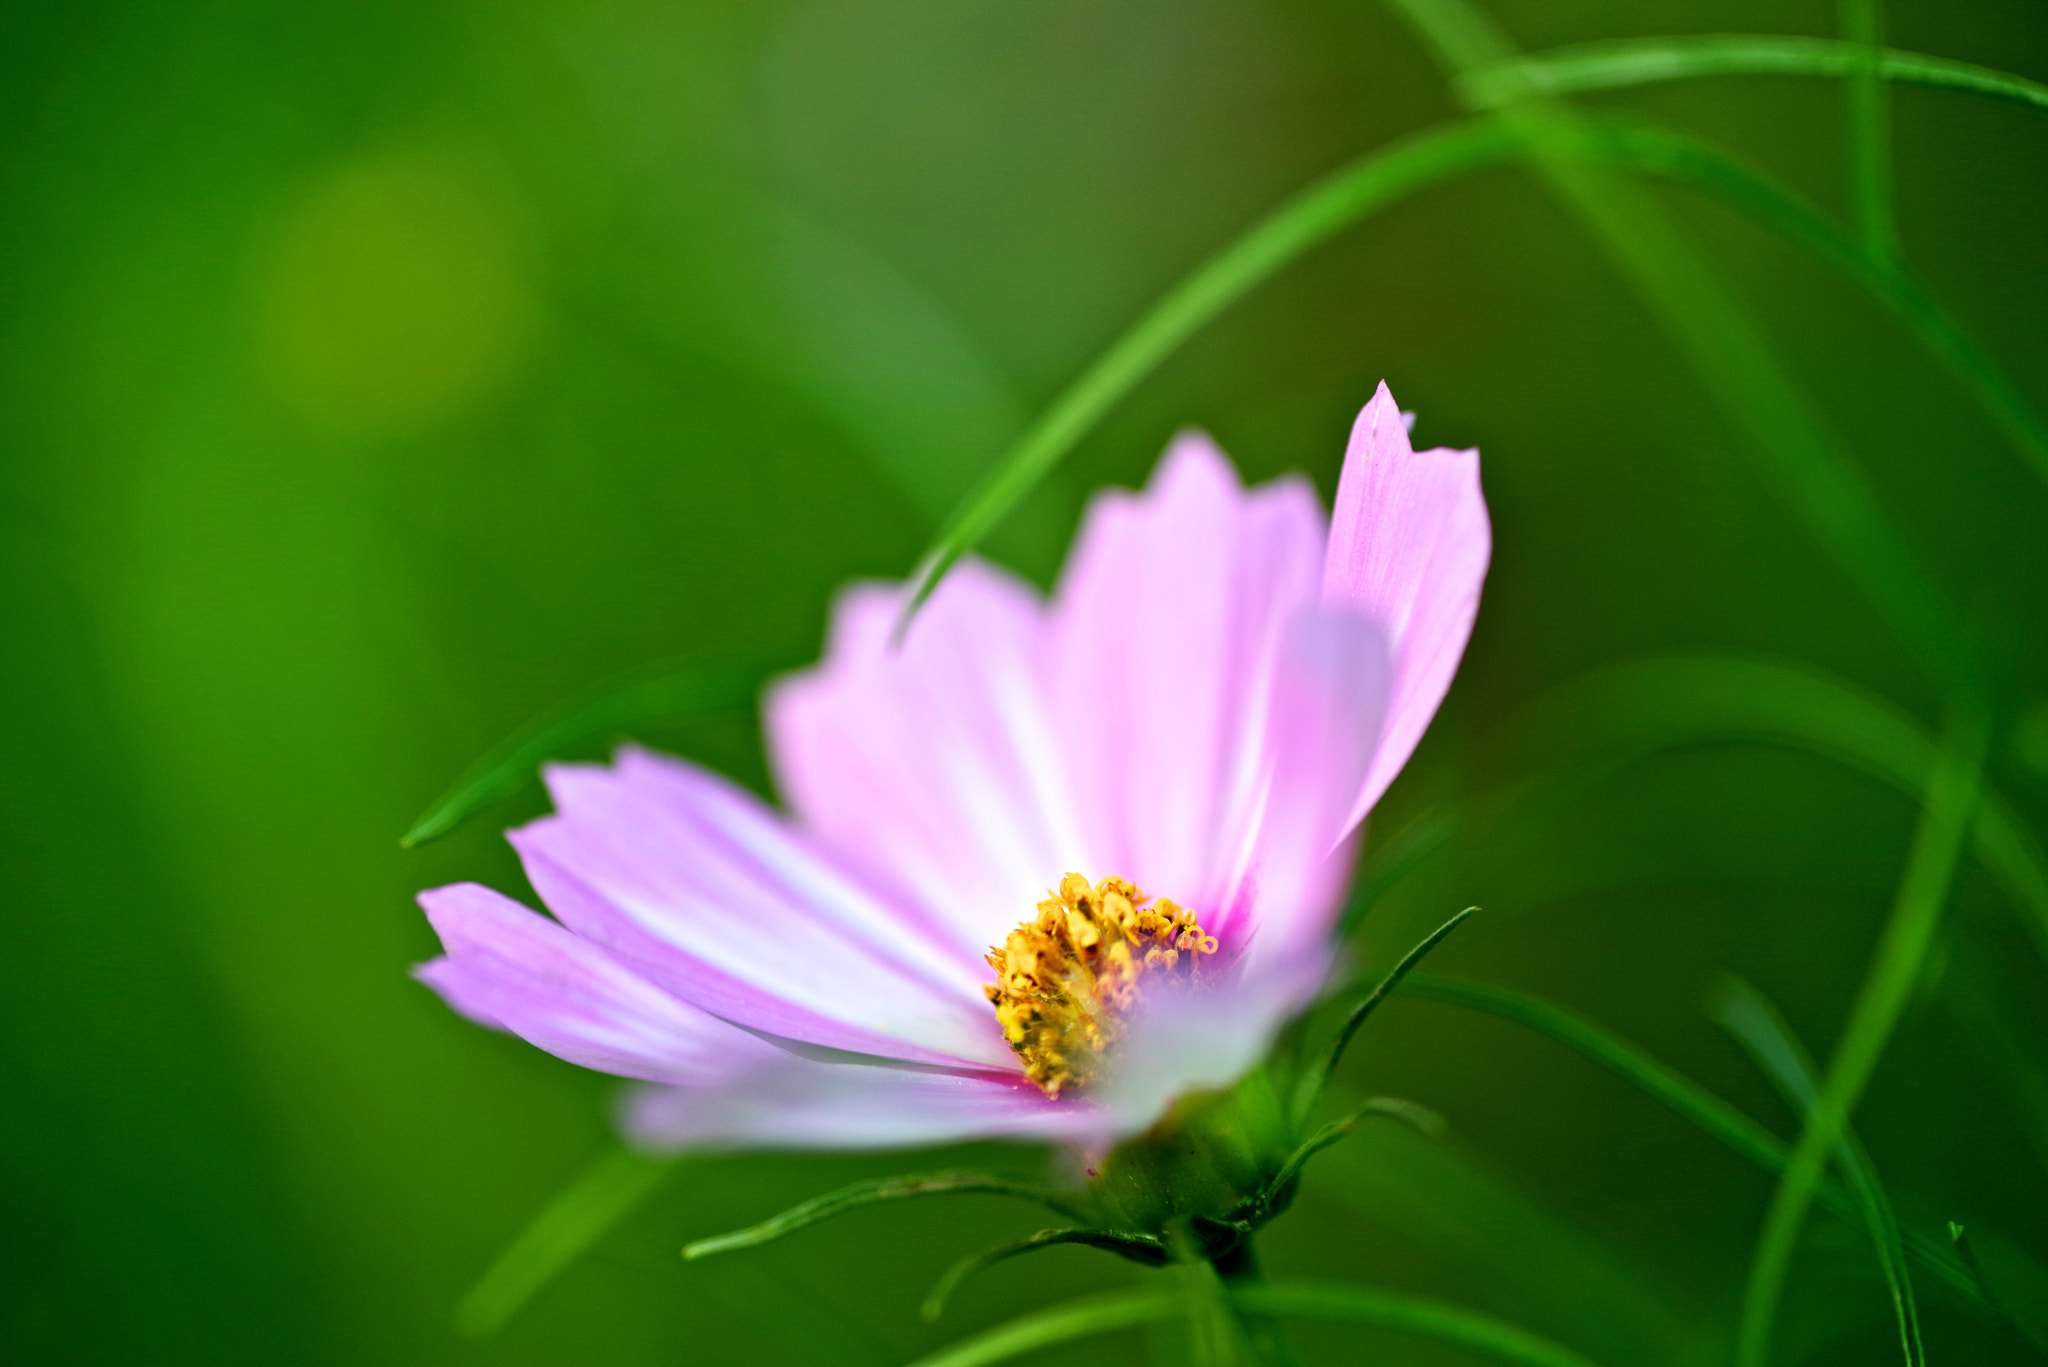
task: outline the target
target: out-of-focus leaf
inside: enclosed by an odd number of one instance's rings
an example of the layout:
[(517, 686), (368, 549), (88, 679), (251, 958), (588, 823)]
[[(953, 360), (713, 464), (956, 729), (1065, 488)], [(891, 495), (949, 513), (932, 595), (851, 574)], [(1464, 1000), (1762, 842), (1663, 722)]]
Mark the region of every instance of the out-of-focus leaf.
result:
[[(1749, 1053), (1801, 1117), (1810, 1115), (1819, 1097), (1819, 1070), (1772, 1004), (1749, 983), (1727, 975), (1710, 987), (1708, 1011)], [(1918, 1367), (1926, 1361), (1918, 1314), (1896, 1217), (1866, 1152), (1851, 1126), (1844, 1126), (1835, 1159), (1868, 1227), (1898, 1320), (1903, 1357), (1909, 1367)]]
[[(1581, 761), (1598, 753), (1616, 765), (1680, 745), (1746, 740), (1792, 745), (1849, 764), (1917, 799), (1925, 793), (1933, 769), (1935, 744), (1921, 724), (1886, 701), (1805, 665), (1760, 659), (1719, 656), (1684, 656), (1637, 660), (1571, 684), (1547, 704), (1529, 731)], [(1985, 784), (1971, 831), (1973, 853), (2016, 905), (2044, 957), (2048, 959), (2048, 861), (2002, 796)]]
[(990, 474), (950, 518), (926, 554), (904, 604), (899, 633), (954, 563), (982, 540), (1125, 394), (1211, 319), (1279, 269), (1349, 225), (1415, 191), (1473, 169), (1505, 160), (1517, 144), (1490, 121), (1482, 120), (1428, 132), (1365, 155), (1302, 192), (1190, 274), (1082, 374), (996, 463)]
[(1807, 1209), (1912, 990), (1932, 941), (1978, 805), (1981, 768), (1989, 730), (1989, 717), (1967, 694), (1957, 702), (1927, 783), (1924, 807), (1894, 906), (1821, 1087), (1775, 1193), (1751, 1267), (1737, 1337), (1737, 1361), (1740, 1367), (1762, 1367), (1767, 1360), (1777, 1301)]
[(1385, 1290), (1300, 1282), (1280, 1282), (1243, 1288), (1232, 1293), (1233, 1303), (1272, 1314), (1339, 1321), (1416, 1335), (1461, 1346), (1497, 1361), (1536, 1367), (1593, 1367), (1589, 1359), (1562, 1345), (1496, 1319), (1430, 1299)]
[[(1562, 1007), (1509, 989), (1413, 973), (1402, 986), (1403, 995), (1479, 1010), (1531, 1028), (1571, 1048), (1646, 1093), (1768, 1172), (1782, 1175), (1789, 1163), (1793, 1147), (1716, 1095), (1606, 1029)], [(1984, 1303), (1973, 1281), (1934, 1245), (1908, 1235), (1907, 1248), (1949, 1288), (1979, 1307)], [(1853, 1223), (1861, 1221), (1859, 1208), (1846, 1190), (1824, 1177), (1815, 1190), (1815, 1199), (1837, 1216)]]
[(541, 1210), (461, 1301), (456, 1312), (457, 1328), (469, 1337), (481, 1337), (501, 1329), (535, 1294), (649, 1196), (673, 1170), (675, 1163), (647, 1159), (621, 1148), (601, 1158)]
[(1970, 655), (1943, 595), (1878, 498), (1858, 465), (1815, 410), (1739, 300), (1720, 282), (1662, 207), (1634, 182), (1616, 175), (1598, 151), (1588, 120), (1535, 85), (1514, 79), (1517, 52), (1487, 14), (1468, 0), (1387, 0), (1436, 53), (1455, 79), (1479, 70), (1505, 72), (1488, 93), (1501, 121), (1520, 135), (1534, 165), (1587, 227), (1689, 363), (1750, 455), (1759, 476), (1910, 649), (1931, 678), (1954, 684), (1967, 672)]
[[(1389, 1291), (1307, 1283), (1282, 1282), (1231, 1290), (1229, 1296), (1234, 1307), (1262, 1313), (1339, 1321), (1415, 1335), (1462, 1346), (1496, 1361), (1534, 1367), (1593, 1367), (1589, 1360), (1565, 1347), (1492, 1318), (1426, 1298)], [(1083, 1338), (1184, 1313), (1182, 1296), (1148, 1289), (1095, 1295), (1028, 1314), (921, 1358), (911, 1367), (978, 1367)]]
[(1845, 87), (1852, 199), (1865, 257), (1877, 265), (1888, 265), (1899, 255), (1891, 204), (1890, 146), (1885, 85), (1882, 77), (1881, 14), (1879, 0), (1844, 0), (1838, 7), (1841, 35), (1853, 52)]
[(1929, 352), (1942, 362), (2019, 449), (2039, 476), (2048, 481), (2048, 425), (1991, 359), (1909, 270), (1893, 257), (1873, 258), (1815, 209), (1753, 167), (1726, 152), (1681, 134), (1631, 121), (1591, 120), (1592, 146), (1623, 165), (1680, 182), (1713, 195), (1768, 224), (1847, 272), (1893, 311)]
[(1027, 1238), (999, 1245), (959, 1260), (944, 1272), (921, 1305), (921, 1317), (929, 1322), (940, 1318), (955, 1291), (969, 1278), (1002, 1261), (1050, 1247), (1065, 1245), (1078, 1245), (1105, 1250), (1150, 1266), (1163, 1266), (1170, 1256), (1164, 1243), (1154, 1236), (1090, 1228), (1045, 1229)]
[(1434, 1267), (1436, 1293), (1495, 1312), (1508, 1311), (1529, 1328), (1552, 1335), (1567, 1335), (1584, 1351), (1618, 1363), (1717, 1361), (1723, 1354), (1698, 1355), (1704, 1325), (1638, 1261), (1612, 1251), (1575, 1221), (1558, 1213), (1456, 1144), (1437, 1142), (1397, 1124), (1364, 1127), (1320, 1157), (1303, 1180), (1311, 1195), (1298, 1219), (1332, 1218), (1371, 1262), (1358, 1275), (1401, 1276), (1401, 1269)]
[(692, 1260), (763, 1244), (835, 1216), (870, 1205), (924, 1196), (958, 1194), (992, 1194), (1031, 1200), (1070, 1218), (1086, 1218), (1077, 1206), (1049, 1189), (993, 1174), (968, 1171), (942, 1171), (857, 1182), (801, 1203), (770, 1219), (744, 1229), (692, 1242), (683, 1249), (682, 1257)]
[[(1712, 76), (1777, 75), (1844, 77), (1853, 74), (1858, 58), (1857, 45), (1842, 40), (1803, 36), (1701, 35), (1592, 42), (1552, 49), (1473, 69), (1461, 78), (1469, 99), (1484, 106), (1508, 97), (1517, 86), (1561, 94)], [(1971, 63), (1887, 48), (1879, 53), (1878, 74), (1882, 79), (1959, 89), (2048, 109), (2048, 85)]]
[(478, 761), (412, 824), (399, 843), (408, 848), (442, 836), (478, 811), (521, 790), (534, 779), (541, 763), (576, 747), (632, 726), (742, 710), (751, 707), (761, 683), (781, 662), (725, 662), (692, 667), (636, 682), (535, 720)]

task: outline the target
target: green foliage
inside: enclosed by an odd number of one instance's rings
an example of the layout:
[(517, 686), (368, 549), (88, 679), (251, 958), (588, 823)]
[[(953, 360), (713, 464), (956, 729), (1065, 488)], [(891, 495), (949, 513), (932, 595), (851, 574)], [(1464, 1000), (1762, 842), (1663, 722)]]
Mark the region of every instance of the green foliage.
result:
[[(1305, 1360), (1440, 1360), (1724, 1363), (1767, 1174), (1784, 1180), (1765, 1253), (1787, 1261), (1773, 1361), (1870, 1362), (1911, 1342), (1907, 1289), (1935, 1361), (2036, 1361), (2044, 1321), (2048, 814), (2034, 725), (2046, 696), (2041, 303), (2043, 28), (2033, 6), (1840, 7), (1840, 34), (1711, 34), (1734, 17), (1692, 5), (1607, 10), (1406, 1), (1407, 20), (1354, 4), (858, 5), (144, 6), (29, 7), (7, 43), (0, 375), (12, 446), (0, 478), (0, 561), (15, 648), (0, 678), (0, 862), (17, 973), (2, 1011), (9, 1234), (0, 1353), (9, 1362), (969, 1362), (1052, 1346), (1077, 1361), (1130, 1359), (1099, 1334), (1193, 1321), (1159, 1356), (1285, 1360), (1284, 1319)], [(1377, 964), (1472, 900), (1490, 915), (1440, 950), (1463, 976), (1405, 978), (1332, 1083), (1331, 1113), (1451, 1117), (1447, 1139), (1339, 1118), (1264, 1147), (1260, 1251), (1278, 1280), (1096, 1258), (1091, 1241), (1151, 1254), (1181, 1230), (1046, 1237), (1006, 1202), (902, 1202), (901, 1157), (710, 1156), (670, 1168), (616, 1152), (559, 1186), (608, 1137), (608, 1085), (452, 1017), (403, 973), (434, 950), (410, 894), (461, 877), (517, 888), (518, 868), (474, 814), (530, 815), (537, 767), (629, 735), (769, 786), (749, 711), (769, 670), (815, 657), (828, 595), (850, 577), (936, 573), (973, 546), (1047, 583), (1085, 488), (1137, 479), (1176, 425), (1207, 424), (1256, 479), (1301, 467), (1328, 492), (1351, 414), (1384, 376), (1432, 443), (1481, 445), (1500, 552), (1458, 690), (1373, 822), (1345, 928)], [(1698, 984), (1729, 967), (1766, 986), (1789, 1023), (1746, 1036), (1791, 1085), (1794, 1037), (1844, 1043), (1773, 1131), (1773, 1094), (1695, 1019)], [(997, 1239), (1042, 1255), (971, 1289), (992, 1320), (1125, 1276), (1145, 1281), (938, 1349), (913, 1307), (949, 1257)], [(1974, 815), (1928, 719), (1959, 688), (1983, 689), (1990, 720)], [(763, 1248), (678, 1269), (676, 1242), (838, 1188), (744, 1234)], [(972, 1182), (1041, 1157), (980, 1147), (919, 1161)], [(1638, 1115), (1587, 1059), (1711, 1138), (1693, 1148)], [(509, 733), (411, 827), (402, 854), (389, 837), (474, 756)], [(1300, 1049), (1260, 1079), (1278, 1116)], [(1796, 1243), (1798, 1187), (1832, 1215)], [(1188, 1221), (1198, 1253), (1249, 1245)], [(1303, 1285), (1334, 1267), (1383, 1291)], [(1891, 898), (1896, 925), (1858, 987)]]

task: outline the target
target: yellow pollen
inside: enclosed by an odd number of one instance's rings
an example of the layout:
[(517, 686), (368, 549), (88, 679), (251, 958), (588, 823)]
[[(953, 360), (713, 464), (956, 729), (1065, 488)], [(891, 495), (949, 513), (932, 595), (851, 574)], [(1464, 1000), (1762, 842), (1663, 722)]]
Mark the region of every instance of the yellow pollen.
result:
[(1153, 901), (1128, 881), (1112, 876), (1092, 885), (1078, 872), (1065, 874), (1056, 893), (1038, 903), (1036, 919), (1022, 923), (985, 957), (998, 977), (986, 990), (1011, 1049), (1023, 1059), (1028, 1077), (1052, 1099), (1094, 1080), (1105, 1052), (1122, 1034), (1122, 1020), (1140, 998), (1140, 981), (1148, 975), (1170, 975), (1181, 982), (1199, 978), (1201, 960), (1217, 952), (1217, 940), (1205, 932), (1192, 914), (1163, 898)]

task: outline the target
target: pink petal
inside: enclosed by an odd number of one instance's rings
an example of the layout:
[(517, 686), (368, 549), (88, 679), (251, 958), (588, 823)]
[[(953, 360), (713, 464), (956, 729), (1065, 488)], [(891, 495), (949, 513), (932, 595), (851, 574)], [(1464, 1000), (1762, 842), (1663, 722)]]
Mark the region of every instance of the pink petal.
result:
[(885, 899), (805, 842), (757, 798), (700, 768), (628, 748), (614, 766), (552, 766), (546, 774), (559, 814), (524, 826), (513, 837), (536, 889), (568, 927), (632, 959), (648, 977), (698, 1005), (738, 1024), (809, 1043), (902, 1059), (1016, 1069), (981, 992), (982, 966), (943, 943), (911, 913)]
[(806, 826), (843, 856), (917, 905), (953, 951), (973, 963), (1025, 918), (1066, 869), (1094, 867), (1098, 860), (1071, 796), (1073, 785), (1045, 694), (1046, 636), (1042, 608), (1029, 588), (987, 565), (971, 561), (956, 567), (922, 611), (899, 650), (888, 641), (901, 599), (896, 589), (864, 584), (845, 591), (836, 604), (826, 657), (820, 667), (781, 680), (764, 708), (770, 752), (781, 792)]
[(1393, 646), (1392, 694), (1379, 753), (1351, 809), (1351, 823), (1362, 820), (1409, 758), (1449, 687), (1470, 636), (1491, 551), (1490, 523), (1480, 486), (1477, 451), (1413, 451), (1401, 415), (1387, 387), (1382, 383), (1355, 423), (1338, 488), (1323, 582), (1324, 601), (1358, 610), (1384, 630)]
[(1108, 1131), (1104, 1112), (1072, 1098), (1052, 1103), (1027, 1082), (953, 1073), (821, 1063), (792, 1057), (716, 1088), (644, 1087), (628, 1093), (621, 1124), (632, 1141), (657, 1153), (703, 1147), (771, 1147), (805, 1149), (861, 1149), (935, 1145), (998, 1137), (1033, 1138), (1099, 1145)]
[(1092, 878), (1114, 873), (1193, 909), (1205, 920), (1221, 914), (1247, 858), (1268, 780), (1273, 673), (1286, 623), (1315, 600), (1325, 532), (1312, 490), (1294, 479), (1246, 492), (1223, 454), (1204, 436), (1188, 433), (1175, 441), (1143, 494), (1109, 491), (1094, 499), (1055, 597), (1052, 685), (1084, 826), (1105, 845), (1105, 863), (1082, 867)]
[(591, 1069), (657, 1082), (701, 1085), (721, 1081), (774, 1060), (779, 1050), (662, 991), (610, 953), (490, 889), (474, 884), (459, 884), (424, 892), (419, 899), (443, 944), (445, 955), (419, 967), (417, 974), (467, 1017), (504, 1029), (557, 1056)]

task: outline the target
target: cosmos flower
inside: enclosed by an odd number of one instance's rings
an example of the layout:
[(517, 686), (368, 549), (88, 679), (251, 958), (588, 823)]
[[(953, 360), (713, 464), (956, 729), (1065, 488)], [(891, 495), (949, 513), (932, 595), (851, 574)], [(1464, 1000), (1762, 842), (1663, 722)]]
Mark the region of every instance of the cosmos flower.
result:
[(1331, 932), (1361, 822), (1410, 755), (1448, 688), (1470, 633), (1492, 544), (1475, 451), (1413, 451), (1395, 401), (1382, 385), (1354, 425), (1331, 519), (1299, 477), (1246, 490), (1223, 453), (1198, 433), (1176, 439), (1143, 493), (1105, 492), (1093, 501), (1051, 601), (990, 564), (966, 561), (943, 582), (897, 649), (889, 641), (900, 589), (856, 584), (837, 600), (822, 664), (774, 684), (764, 704), (770, 759), (786, 813), (701, 767), (632, 747), (608, 765), (552, 765), (545, 775), (555, 812), (509, 835), (553, 920), (479, 884), (444, 886), (420, 898), (446, 952), (417, 971), (460, 1012), (580, 1065), (643, 1081), (624, 1104), (625, 1132), (644, 1147), (896, 1147), (992, 1136), (1038, 1137), (1096, 1148), (1148, 1127), (1182, 1093), (1228, 1085), (1258, 1062), (1280, 1025), (1314, 999), (1336, 960)]

